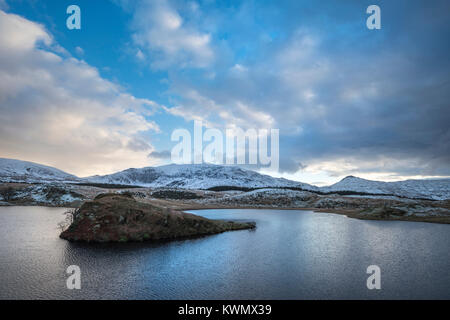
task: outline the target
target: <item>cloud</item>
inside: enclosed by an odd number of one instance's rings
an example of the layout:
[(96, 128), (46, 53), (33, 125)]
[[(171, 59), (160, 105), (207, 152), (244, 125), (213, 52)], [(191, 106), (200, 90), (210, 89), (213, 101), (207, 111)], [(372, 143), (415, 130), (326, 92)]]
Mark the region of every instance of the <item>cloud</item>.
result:
[[(189, 67), (202, 68), (211, 64), (214, 58), (214, 52), (211, 46), (211, 35), (197, 30), (197, 26), (183, 18), (172, 3), (166, 0), (157, 0), (153, 1), (138, 1), (135, 5), (132, 28), (134, 32), (132, 37), (134, 42), (139, 48), (147, 53), (151, 58), (151, 66), (156, 69), (185, 68)], [(126, 2), (121, 2), (122, 6), (129, 8), (130, 4)]]
[[(386, 23), (381, 31), (368, 31), (361, 22), (360, 7), (355, 5), (336, 8), (328, 2), (304, 9), (299, 1), (294, 3), (295, 9), (285, 5), (284, 12), (278, 12), (284, 32), (282, 41), (273, 41), (266, 45), (261, 43), (251, 34), (242, 33), (229, 36), (228, 43), (245, 43), (246, 48), (258, 48), (248, 56), (241, 57), (239, 62), (224, 55), (215, 57), (223, 64), (216, 64), (214, 70), (215, 77), (211, 80), (201, 73), (171, 73), (170, 91), (176, 98), (176, 106), (169, 111), (188, 120), (201, 119), (214, 125), (280, 129), (280, 162), (288, 173), (295, 169), (295, 163), (302, 163), (307, 169), (326, 172), (330, 175), (364, 174), (371, 171), (390, 176), (450, 176), (450, 114), (449, 110), (450, 86), (448, 79), (450, 64), (446, 57), (450, 52), (450, 46), (442, 41), (450, 32), (444, 21), (443, 12), (450, 10), (449, 2), (439, 1), (432, 9), (424, 10), (419, 2), (413, 2), (407, 8), (395, 2), (383, 5)], [(240, 17), (228, 22), (242, 27), (241, 19), (251, 26), (256, 13)], [(415, 19), (413, 24), (409, 19), (388, 19), (387, 13), (396, 11)], [(292, 12), (305, 12), (303, 17), (288, 18)], [(329, 23), (323, 24), (323, 17), (330, 17)], [(272, 20), (265, 28), (269, 30), (274, 25)], [(228, 47), (236, 52), (241, 47)]]
[(75, 49), (76, 53), (80, 56), (83, 56), (84, 55), (84, 51), (81, 47), (77, 46)]
[(223, 100), (216, 99), (209, 97), (207, 92), (199, 92), (196, 88), (188, 87), (183, 85), (172, 90), (182, 97), (182, 101), (177, 105), (166, 110), (168, 112), (174, 115), (180, 116), (188, 120), (202, 120), (207, 127), (212, 127), (224, 129), (227, 128), (240, 128), (245, 130), (250, 128), (259, 129), (267, 129), (274, 128), (274, 118), (266, 111), (245, 101), (238, 99), (232, 99), (236, 97), (230, 96)]
[(167, 150), (165, 150), (160, 152), (158, 151), (154, 151), (149, 154), (148, 157), (151, 158), (157, 159), (166, 160), (171, 158), (171, 152)]
[[(365, 28), (365, 4), (347, 2), (338, 4), (325, 0), (312, 4), (302, 1), (281, 1), (274, 4), (269, 2), (243, 1), (233, 5), (209, 1), (187, 3), (175, 0), (136, 1), (112, 0), (132, 15), (130, 43), (133, 59), (168, 72), (164, 74), (169, 91), (164, 93), (171, 105), (163, 111), (190, 120), (203, 120), (206, 127), (274, 128), (280, 128), (280, 163), (282, 172), (325, 172), (330, 176), (371, 174), (392, 177), (439, 176), (450, 175), (450, 121), (449, 44), (441, 40), (450, 37), (447, 13), (450, 8), (449, 1), (437, 1), (425, 8), (420, 1), (383, 3), (382, 30), (370, 31)], [(164, 155), (153, 151), (148, 132), (158, 132), (158, 126), (150, 120), (155, 109), (161, 107), (152, 101), (134, 97), (100, 76), (96, 69), (65, 52), (42, 26), (16, 16), (2, 13), (0, 23), (0, 131), (2, 156), (19, 157), (59, 166), (76, 174), (91, 166), (93, 173), (131, 166), (139, 166)], [(400, 12), (404, 19), (394, 16)]]
[(144, 61), (146, 58), (142, 51), (139, 49), (138, 49), (136, 54), (136, 58), (141, 61)]
[(302, 164), (301, 162), (297, 162), (293, 160), (286, 157), (281, 158), (280, 167), (279, 173), (294, 173), (300, 171), (301, 171), (307, 168), (307, 166)]
[(401, 157), (380, 155), (376, 156), (372, 155), (348, 155), (344, 157), (337, 157), (318, 160), (311, 165), (305, 168), (305, 172), (314, 174), (325, 173), (332, 177), (340, 178), (344, 176), (353, 175), (369, 179), (388, 181), (395, 181), (409, 179), (419, 179), (447, 177), (450, 175), (449, 169), (441, 164), (437, 166), (433, 161), (426, 160), (419, 157)]
[(69, 56), (60, 56), (57, 44), (43, 26), (16, 15), (0, 11), (0, 101), (0, 152), (3, 157), (23, 159), (48, 164), (78, 175), (86, 175), (111, 172), (133, 166), (139, 167), (150, 164), (147, 155), (153, 148), (148, 138), (148, 134), (159, 130), (158, 125), (149, 119), (154, 111), (159, 107), (154, 101), (139, 99), (125, 92), (118, 86), (102, 78), (96, 69), (84, 62)]

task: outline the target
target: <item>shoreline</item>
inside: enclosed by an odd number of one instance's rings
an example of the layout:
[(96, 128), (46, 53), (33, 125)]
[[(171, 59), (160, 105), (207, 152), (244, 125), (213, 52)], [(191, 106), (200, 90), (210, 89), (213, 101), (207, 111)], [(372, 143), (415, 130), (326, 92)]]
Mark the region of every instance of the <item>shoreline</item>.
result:
[(187, 210), (199, 211), (204, 210), (211, 210), (230, 209), (235, 210), (239, 209), (248, 210), (252, 210), (256, 209), (261, 210), (284, 210), (311, 211), (314, 213), (325, 213), (342, 215), (352, 219), (364, 220), (381, 221), (393, 221), (416, 222), (432, 223), (443, 224), (450, 224), (450, 217), (440, 216), (429, 216), (425, 217), (413, 216), (409, 216), (405, 217), (399, 216), (384, 218), (376, 216), (365, 215), (361, 214), (357, 211), (353, 210), (333, 209), (314, 208), (292, 207), (284, 207), (280, 208), (274, 207), (252, 207), (248, 206), (242, 207), (231, 206), (223, 207), (212, 207), (203, 207), (185, 208), (175, 209), (180, 211)]
[[(379, 221), (393, 221), (418, 222), (444, 224), (450, 224), (450, 216), (395, 216), (387, 218), (366, 214), (362, 214), (357, 210), (353, 210), (325, 208), (293, 207), (269, 207), (247, 206), (212, 205), (198, 205), (174, 202), (175, 201), (157, 199), (156, 202), (161, 202), (173, 209), (179, 212), (209, 210), (215, 210), (228, 209), (237, 210), (241, 209), (246, 210), (274, 210), (309, 211), (321, 213), (325, 213), (342, 215), (352, 219)], [(31, 207), (35, 206), (39, 207), (58, 208), (66, 208), (68, 209), (79, 208), (79, 206), (69, 205), (71, 204), (61, 205), (27, 203), (22, 203), (10, 204), (0, 204), (0, 207), (7, 207), (16, 206)]]

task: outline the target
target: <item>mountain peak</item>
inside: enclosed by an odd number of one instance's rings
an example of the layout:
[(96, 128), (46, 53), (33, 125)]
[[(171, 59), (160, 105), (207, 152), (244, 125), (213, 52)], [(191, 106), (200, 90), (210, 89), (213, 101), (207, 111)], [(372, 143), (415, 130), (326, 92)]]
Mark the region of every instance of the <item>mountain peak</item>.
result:
[(353, 182), (351, 181), (358, 182), (371, 181), (373, 180), (369, 180), (362, 178), (351, 175), (344, 177), (340, 182), (337, 183), (344, 182)]
[(149, 167), (140, 169), (126, 170), (109, 175), (91, 177), (87, 178), (91, 182), (100, 183), (130, 185), (137, 185), (149, 187), (163, 187), (193, 189), (207, 189), (220, 186), (244, 187), (249, 188), (276, 187), (293, 187), (311, 190), (318, 189), (313, 186), (299, 182), (276, 178), (237, 166), (208, 164), (170, 164), (165, 166)]

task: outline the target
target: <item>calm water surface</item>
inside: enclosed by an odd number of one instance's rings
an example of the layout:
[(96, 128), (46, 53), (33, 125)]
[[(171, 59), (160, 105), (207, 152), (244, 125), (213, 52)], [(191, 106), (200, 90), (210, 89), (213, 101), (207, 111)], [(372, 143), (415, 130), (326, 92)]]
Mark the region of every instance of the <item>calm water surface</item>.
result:
[[(195, 239), (167, 243), (109, 244), (102, 245), (76, 244), (59, 239), (57, 225), (63, 218), (61, 208), (26, 207), (0, 207), (0, 299), (116, 299), (351, 299), (410, 298), (415, 299), (450, 298), (450, 225), (404, 222), (362, 221), (331, 214), (280, 210), (207, 210), (194, 212), (209, 218), (238, 219), (257, 221), (256, 231), (236, 231)], [(66, 289), (66, 267), (74, 264), (80, 266), (82, 273), (82, 289), (74, 291)], [(368, 290), (366, 286), (366, 267), (374, 264), (381, 267), (381, 290)]]

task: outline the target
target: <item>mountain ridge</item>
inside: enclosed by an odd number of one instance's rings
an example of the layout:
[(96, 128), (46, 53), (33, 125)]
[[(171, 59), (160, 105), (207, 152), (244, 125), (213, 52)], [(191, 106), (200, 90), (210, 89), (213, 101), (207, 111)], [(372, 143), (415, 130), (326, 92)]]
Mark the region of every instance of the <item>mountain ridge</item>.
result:
[(413, 198), (426, 198), (434, 200), (444, 200), (450, 198), (450, 179), (410, 179), (401, 181), (389, 182), (370, 180), (352, 176), (348, 176), (340, 181), (330, 186), (321, 188), (322, 192), (350, 191), (357, 192), (361, 192), (369, 194), (388, 194), (402, 197)]
[(138, 184), (145, 187), (168, 187), (188, 189), (206, 189), (219, 186), (243, 187), (250, 188), (273, 187), (286, 187), (301, 188), (307, 190), (318, 190), (317, 187), (305, 183), (279, 178), (275, 178), (268, 175), (264, 175), (251, 170), (245, 169), (235, 166), (224, 166), (212, 164), (197, 164), (181, 165), (172, 164), (168, 165), (155, 167), (147, 167), (139, 169), (133, 168), (127, 169), (110, 175), (87, 177), (87, 181), (95, 183), (124, 184), (128, 185)]
[(75, 183), (90, 183), (124, 185), (159, 188), (206, 189), (222, 186), (245, 188), (297, 188), (307, 191), (323, 193), (346, 192), (352, 192), (356, 194), (387, 195), (410, 198), (420, 198), (434, 200), (441, 200), (450, 199), (450, 179), (416, 180), (408, 180), (393, 182), (374, 181), (352, 176), (347, 176), (340, 181), (330, 186), (320, 187), (296, 181), (264, 175), (251, 170), (241, 168), (237, 166), (224, 166), (212, 164), (192, 164), (182, 165), (172, 164), (155, 167), (131, 168), (108, 175), (99, 175), (82, 178), (76, 176), (55, 168), (27, 161), (0, 158), (0, 182), (12, 182), (43, 183), (52, 182)]

